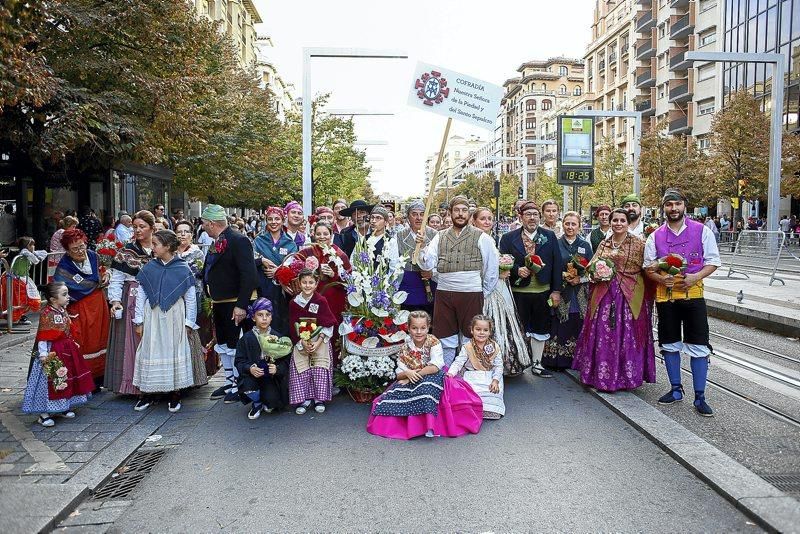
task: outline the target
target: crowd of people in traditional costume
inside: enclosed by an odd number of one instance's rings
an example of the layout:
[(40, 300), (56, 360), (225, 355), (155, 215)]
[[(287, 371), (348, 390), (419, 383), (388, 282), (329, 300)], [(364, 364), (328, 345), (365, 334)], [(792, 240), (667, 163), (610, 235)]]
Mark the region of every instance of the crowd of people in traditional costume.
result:
[[(117, 244), (106, 264), (78, 220), (68, 216), (56, 239), (60, 256), (51, 281), (45, 288), (23, 411), (39, 414), (39, 424), (53, 426), (55, 416), (75, 417), (74, 409), (102, 387), (116, 394), (131, 396), (133, 408), (139, 412), (164, 399), (170, 412), (179, 412), (185, 391), (205, 385), (220, 368), (224, 383), (210, 395), (228, 404), (247, 404), (249, 420), (290, 408), (300, 416), (311, 410), (321, 415), (339, 392), (333, 377), (347, 353), (343, 325), (352, 303), (348, 285), (358, 261), (401, 273), (394, 288), (403, 296), (395, 313), (403, 313), (405, 338), (394, 338), (392, 379), (372, 403), (367, 428), (371, 434), (400, 439), (479, 433), (483, 421), (500, 419), (506, 414), (505, 385), (528, 370), (542, 379), (572, 368), (583, 385), (605, 392), (634, 389), (657, 378), (652, 324), (657, 314), (657, 340), (671, 386), (658, 402), (667, 405), (683, 400), (681, 353), (690, 356), (695, 410), (702, 416), (714, 415), (704, 396), (711, 348), (702, 281), (721, 265), (715, 237), (708, 227), (686, 217), (687, 200), (680, 191), (668, 188), (663, 197), (664, 224), (644, 229), (640, 198), (629, 194), (618, 207), (602, 206), (596, 209), (597, 226), (588, 233), (578, 212), (560, 213), (556, 201), (518, 201), (515, 220), (498, 240), (494, 213), (458, 195), (429, 216), (422, 201), (410, 201), (401, 215), (362, 200), (317, 207), (307, 219), (299, 202), (268, 208), (242, 225), (219, 205), (207, 205), (198, 221), (165, 218), (163, 209), (126, 214), (102, 237)], [(28, 241), (23, 252), (29, 264), (45, 259)], [(299, 261), (301, 267), (290, 281), (281, 276), (282, 269)]]

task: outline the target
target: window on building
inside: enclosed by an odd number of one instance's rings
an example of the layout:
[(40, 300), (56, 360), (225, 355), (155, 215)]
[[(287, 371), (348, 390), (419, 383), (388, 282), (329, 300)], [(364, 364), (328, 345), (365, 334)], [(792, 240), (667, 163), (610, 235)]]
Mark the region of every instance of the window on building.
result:
[(711, 139), (708, 137), (699, 137), (698, 140), (697, 145), (700, 150), (706, 150), (710, 149)]
[(665, 97), (666, 90), (667, 84), (663, 84), (658, 86), (657, 93), (657, 99), (661, 99)]
[(529, 100), (527, 101), (526, 102), (526, 108), (525, 106), (526, 111), (531, 111), (536, 110), (536, 101), (534, 100)]
[(546, 91), (547, 89), (547, 87), (545, 83), (542, 83), (541, 88), (542, 91)]
[(710, 63), (697, 68), (698, 78), (698, 82), (713, 78), (715, 75), (715, 64)]
[(657, 56), (657, 67), (660, 69), (664, 68), (666, 63), (666, 53), (664, 53)]
[(566, 85), (562, 84), (559, 88), (559, 94), (563, 94), (561, 95), (567, 94), (567, 89)]
[(594, 82), (593, 78), (589, 78), (588, 83), (588, 90), (590, 93), (593, 92), (594, 86)]
[(717, 0), (700, 0), (699, 5), (699, 10), (701, 13), (709, 10), (712, 9), (717, 6)]
[(582, 93), (582, 89), (579, 85), (575, 87), (573, 91), (573, 95), (578, 96), (580, 96)]
[(529, 119), (525, 121), (525, 128), (529, 130), (535, 128), (535, 120)]
[(546, 99), (542, 101), (542, 109), (543, 111), (550, 110), (552, 106), (552, 102), (550, 100)]
[(568, 74), (568, 67), (566, 66), (560, 66), (559, 69), (559, 75), (562, 76), (567, 76)]
[(660, 38), (664, 38), (666, 34), (666, 24), (662, 24), (658, 26), (658, 37)]
[(716, 27), (714, 27), (701, 33), (699, 37), (699, 45), (702, 47), (713, 43), (717, 41), (716, 31)]
[(527, 158), (527, 163), (530, 167), (530, 165), (535, 165), (535, 156), (533, 155), (528, 155)]
[(714, 98), (704, 100), (697, 102), (697, 114), (702, 115), (713, 114), (715, 110), (715, 102)]

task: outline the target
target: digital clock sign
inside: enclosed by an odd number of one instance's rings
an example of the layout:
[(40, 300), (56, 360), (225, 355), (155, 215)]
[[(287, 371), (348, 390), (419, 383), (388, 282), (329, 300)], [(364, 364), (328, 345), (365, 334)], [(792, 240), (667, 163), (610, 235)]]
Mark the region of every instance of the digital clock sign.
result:
[(594, 118), (590, 117), (570, 116), (562, 115), (558, 119), (557, 184), (562, 185), (592, 185), (594, 181)]

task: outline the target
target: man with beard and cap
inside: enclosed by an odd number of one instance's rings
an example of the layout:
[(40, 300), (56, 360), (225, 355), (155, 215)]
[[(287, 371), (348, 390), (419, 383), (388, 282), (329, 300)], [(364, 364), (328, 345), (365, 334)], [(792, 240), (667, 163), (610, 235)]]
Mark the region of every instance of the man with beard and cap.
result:
[(285, 206), (284, 211), (286, 219), (286, 232), (289, 237), (293, 239), (299, 248), (305, 244), (307, 238), (302, 229), (304, 222), (304, 216), (302, 206), (296, 201), (291, 201)]
[[(551, 307), (557, 307), (561, 299), (562, 277), (560, 252), (557, 238), (554, 232), (540, 225), (540, 212), (538, 206), (532, 201), (527, 201), (518, 208), (522, 227), (504, 234), (499, 243), (500, 254), (511, 254), (514, 258), (514, 265), (511, 270), (510, 282), (513, 296), (523, 329), (530, 341), (532, 351), (533, 373), (543, 377), (552, 377), (551, 373), (542, 367), (541, 360), (546, 341), (550, 338), (551, 324)], [(534, 255), (539, 256), (544, 265), (538, 273), (533, 273), (526, 265), (526, 258)]]
[(434, 229), (424, 225), (424, 204), (419, 200), (409, 203), (406, 209), (406, 214), (408, 221), (408, 226), (399, 230), (396, 235), (399, 256), (408, 258), (404, 268), (405, 272), (399, 288), (400, 291), (405, 291), (408, 295), (406, 301), (402, 304), (401, 308), (408, 311), (423, 310), (432, 315), (436, 285), (433, 279), (434, 271), (422, 270), (412, 259), (416, 244), (416, 236), (424, 228), (424, 238), (423, 247), (427, 246), (437, 233)]
[(369, 228), (369, 215), (375, 205), (368, 204), (363, 200), (354, 200), (348, 208), (340, 210), (340, 215), (351, 219), (352, 224), (340, 232), (334, 235), (334, 244), (338, 246), (350, 258), (357, 242), (361, 238), (367, 235)]
[(644, 224), (642, 217), (641, 200), (636, 194), (632, 193), (622, 199), (620, 206), (628, 212), (629, 228), (630, 233), (640, 238), (644, 239)]
[(203, 276), (205, 291), (212, 301), (213, 317), (217, 342), (215, 349), (220, 356), (225, 374), (226, 384), (214, 391), (211, 396), (212, 399), (224, 398), (226, 403), (233, 403), (239, 399), (237, 385), (238, 372), (233, 365), (238, 341), (242, 332), (248, 332), (252, 327), (252, 322), (247, 317), (247, 309), (251, 301), (255, 300), (258, 280), (252, 244), (246, 236), (228, 226), (227, 218), (223, 208), (215, 204), (208, 204), (202, 213), (201, 217), (203, 228), (214, 241), (207, 252), (203, 268)]
[[(721, 264), (720, 256), (714, 235), (708, 227), (686, 217), (686, 198), (678, 189), (666, 189), (662, 201), (662, 205), (666, 219), (665, 223), (648, 237), (644, 253), (644, 262), (647, 277), (658, 284), (656, 290), (656, 305), (658, 312), (658, 339), (672, 389), (658, 400), (659, 404), (671, 404), (683, 400), (684, 392), (681, 382), (681, 351), (690, 355), (693, 386), (695, 395), (694, 406), (699, 415), (710, 417), (714, 414), (705, 399), (705, 390), (711, 349), (706, 304), (703, 293), (703, 279), (712, 274)], [(658, 268), (658, 259), (675, 253), (686, 260), (685, 274), (667, 275)]]
[[(425, 271), (438, 271), (438, 284), (433, 317), (433, 335), (441, 341), (446, 365), (452, 364), (459, 344), (470, 339), (470, 327), (473, 317), (482, 313), (484, 297), (494, 290), (499, 277), (497, 248), (489, 235), (469, 224), (469, 200), (459, 194), (448, 203), (453, 227), (438, 232), (419, 254), (419, 267)], [(423, 245), (427, 237), (420, 231), (415, 238), (417, 243)]]

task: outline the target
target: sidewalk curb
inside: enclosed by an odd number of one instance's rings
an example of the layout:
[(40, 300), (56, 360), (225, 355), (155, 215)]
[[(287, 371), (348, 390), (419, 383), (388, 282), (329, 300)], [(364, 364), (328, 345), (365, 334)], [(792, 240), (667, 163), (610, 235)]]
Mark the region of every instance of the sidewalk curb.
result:
[[(715, 447), (630, 392), (603, 393), (592, 389), (590, 393), (692, 473), (762, 527), (771, 532), (797, 532), (800, 527), (800, 507), (795, 499), (788, 496)], [(567, 376), (580, 385), (576, 371), (567, 371)]]
[(795, 310), (787, 308), (791, 315), (781, 316), (757, 310), (750, 309), (716, 300), (710, 298), (707, 292), (706, 302), (709, 315), (720, 319), (755, 328), (768, 332), (787, 337), (800, 337), (800, 320), (794, 319)]
[[(91, 493), (86, 485), (66, 484), (8, 484), (0, 488), (0, 496), (7, 505), (9, 501), (15, 502), (11, 506), (16, 510), (15, 514), (4, 515), (0, 520), (0, 529), (5, 532), (32, 532), (36, 533), (53, 531), (60, 522), (68, 517), (71, 512)], [(46, 501), (50, 503), (63, 497), (67, 499), (59, 504), (60, 508), (55, 514), (49, 513), (38, 514), (38, 508), (30, 506), (30, 492), (47, 493)], [(26, 491), (18, 491), (24, 487)]]

